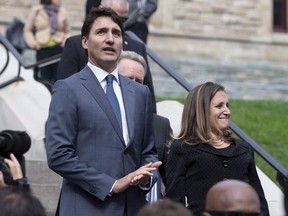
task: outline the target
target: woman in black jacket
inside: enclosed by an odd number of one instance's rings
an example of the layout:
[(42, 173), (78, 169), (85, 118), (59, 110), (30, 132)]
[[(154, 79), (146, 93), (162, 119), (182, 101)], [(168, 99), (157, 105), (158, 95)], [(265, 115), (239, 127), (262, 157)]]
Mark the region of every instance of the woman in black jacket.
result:
[(205, 199), (207, 193), (211, 186), (220, 181), (227, 179), (236, 179), (244, 181), (250, 184), (258, 193), (261, 203), (261, 210), (264, 215), (269, 215), (268, 206), (256, 169), (253, 151), (249, 144), (244, 141), (233, 138), (229, 130), (229, 119), (230, 115), (229, 104), (224, 87), (215, 83), (207, 82), (192, 89), (188, 95), (184, 106), (180, 134), (172, 141), (166, 169), (166, 196), (185, 205), (192, 211), (195, 216), (199, 215), (204, 211)]

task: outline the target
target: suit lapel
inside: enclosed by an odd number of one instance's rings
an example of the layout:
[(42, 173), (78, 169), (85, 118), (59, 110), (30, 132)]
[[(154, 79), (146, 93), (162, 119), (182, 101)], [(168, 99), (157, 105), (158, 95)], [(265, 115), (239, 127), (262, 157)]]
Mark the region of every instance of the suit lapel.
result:
[(104, 92), (102, 87), (97, 79), (89, 67), (86, 65), (84, 69), (81, 72), (81, 79), (83, 79), (83, 85), (89, 92), (97, 102), (105, 114), (106, 114), (115, 130), (123, 143), (125, 146), (125, 142), (123, 137), (122, 132), (117, 121), (115, 114)]
[(135, 90), (133, 86), (131, 85), (133, 81), (129, 80), (129, 79), (119, 75), (120, 82), (123, 99), (123, 101), (125, 109), (126, 118), (129, 136), (129, 144), (128, 142), (127, 147), (130, 145), (132, 140), (133, 140), (134, 134), (134, 124), (135, 104)]

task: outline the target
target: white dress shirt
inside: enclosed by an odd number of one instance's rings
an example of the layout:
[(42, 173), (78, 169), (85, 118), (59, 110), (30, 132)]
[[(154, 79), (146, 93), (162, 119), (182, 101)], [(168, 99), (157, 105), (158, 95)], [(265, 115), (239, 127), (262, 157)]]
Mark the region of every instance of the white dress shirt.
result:
[[(124, 140), (126, 145), (128, 144), (129, 140), (129, 136), (126, 118), (126, 115), (124, 106), (123, 99), (120, 86), (120, 81), (118, 75), (118, 66), (114, 71), (110, 73), (110, 74), (114, 75), (115, 79), (113, 79), (113, 85), (114, 91), (116, 95), (117, 99), (119, 103), (121, 115), (122, 125), (122, 131)], [(88, 65), (100, 83), (105, 93), (106, 93), (107, 84), (106, 79), (106, 77), (109, 73), (102, 69), (88, 62)]]

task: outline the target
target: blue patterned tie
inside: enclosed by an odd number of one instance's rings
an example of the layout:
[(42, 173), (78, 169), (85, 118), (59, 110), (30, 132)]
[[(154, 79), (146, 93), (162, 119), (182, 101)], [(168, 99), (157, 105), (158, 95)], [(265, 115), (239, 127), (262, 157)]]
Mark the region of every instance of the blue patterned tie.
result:
[(120, 127), (122, 130), (122, 125), (121, 114), (120, 107), (116, 96), (113, 87), (113, 82), (114, 76), (110, 74), (106, 76), (107, 85), (106, 92), (107, 97), (113, 109), (115, 114)]

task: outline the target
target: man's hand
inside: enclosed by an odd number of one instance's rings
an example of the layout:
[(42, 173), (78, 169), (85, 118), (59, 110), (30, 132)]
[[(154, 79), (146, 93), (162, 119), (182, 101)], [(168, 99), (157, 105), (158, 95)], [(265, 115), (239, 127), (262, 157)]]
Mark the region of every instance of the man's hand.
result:
[(157, 169), (162, 163), (161, 161), (157, 161), (159, 162), (150, 163), (141, 167), (135, 171), (130, 173), (122, 178), (116, 181), (116, 183), (112, 191), (114, 193), (119, 193), (125, 190), (130, 186), (128, 185), (136, 185), (142, 182), (148, 182), (151, 175), (152, 176), (153, 175), (152, 172), (153, 171)]
[(143, 168), (144, 169), (151, 168), (151, 169), (148, 174), (147, 172), (137, 174), (132, 180), (131, 179), (130, 185), (139, 185), (139, 184), (143, 186), (144, 185), (145, 185), (149, 182), (150, 178), (153, 174), (152, 175), (152, 171), (157, 169), (158, 167), (162, 165), (162, 162), (160, 161), (156, 161), (158, 162), (150, 163), (139, 168), (138, 170)]

